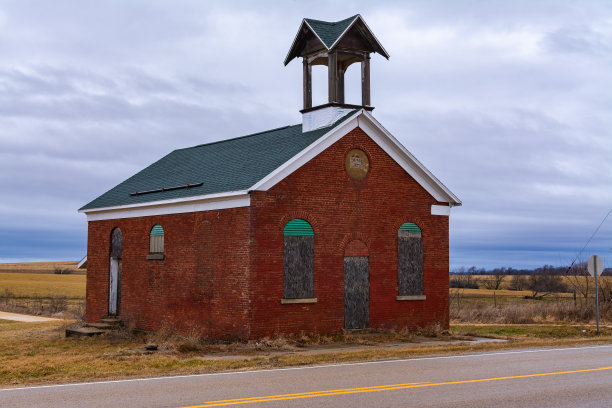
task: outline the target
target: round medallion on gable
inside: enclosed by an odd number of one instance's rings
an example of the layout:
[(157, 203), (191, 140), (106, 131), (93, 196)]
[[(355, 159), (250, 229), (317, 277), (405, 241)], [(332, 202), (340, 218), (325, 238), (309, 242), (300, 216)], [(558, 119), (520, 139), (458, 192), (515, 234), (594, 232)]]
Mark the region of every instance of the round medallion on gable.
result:
[(364, 178), (367, 174), (369, 170), (369, 161), (368, 157), (365, 152), (359, 149), (352, 149), (347, 153), (345, 161), (345, 166), (346, 170), (350, 177), (356, 180), (360, 180)]

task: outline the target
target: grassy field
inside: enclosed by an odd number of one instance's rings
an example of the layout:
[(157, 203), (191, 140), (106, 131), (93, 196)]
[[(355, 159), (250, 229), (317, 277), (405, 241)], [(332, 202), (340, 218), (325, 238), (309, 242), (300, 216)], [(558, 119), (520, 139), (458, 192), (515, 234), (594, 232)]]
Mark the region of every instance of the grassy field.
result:
[[(574, 345), (612, 341), (612, 329), (604, 328), (600, 336), (595, 336), (592, 326), (452, 325), (453, 336), (435, 334), (439, 340), (456, 339), (460, 336), (483, 336), (507, 339), (505, 343), (492, 343), (470, 344), (466, 342), (451, 345), (445, 344), (423, 346), (414, 342), (416, 334), (382, 333), (363, 341), (353, 335), (344, 333), (326, 338), (319, 336), (303, 341), (303, 337), (267, 340), (245, 343), (209, 343), (190, 337), (173, 336), (166, 334), (131, 334), (124, 332), (105, 337), (81, 338), (64, 338), (64, 332), (67, 323), (55, 322), (39, 324), (0, 321), (0, 386), (13, 386), (150, 376), (187, 374), (282, 367), (316, 364), (374, 360), (463, 353), (509, 348)], [(145, 344), (158, 343), (159, 351), (149, 352), (144, 349)]]
[(65, 275), (30, 273), (0, 273), (0, 294), (8, 290), (19, 297), (36, 297), (65, 296), (69, 298), (85, 298), (85, 291), (86, 275)]
[(81, 319), (84, 315), (86, 275), (34, 273), (0, 273), (0, 310), (9, 312)]
[(85, 270), (77, 268), (78, 261), (57, 261), (55, 262), (41, 262), (19, 263), (0, 263), (0, 273), (46, 273), (53, 274), (57, 268), (70, 271), (72, 273), (84, 274)]

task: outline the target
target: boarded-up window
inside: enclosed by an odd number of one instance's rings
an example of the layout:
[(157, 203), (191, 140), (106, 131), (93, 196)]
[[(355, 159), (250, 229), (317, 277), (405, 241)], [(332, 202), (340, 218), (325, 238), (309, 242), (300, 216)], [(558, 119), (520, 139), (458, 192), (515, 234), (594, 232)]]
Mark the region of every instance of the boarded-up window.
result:
[(118, 228), (114, 228), (111, 234), (111, 242), (110, 257), (119, 259), (122, 258), (122, 231)]
[(151, 229), (150, 236), (150, 248), (149, 252), (152, 254), (160, 254), (164, 253), (164, 231), (161, 225), (157, 224)]
[(415, 223), (403, 223), (398, 230), (398, 296), (414, 296), (423, 295), (423, 251), (421, 230)]
[(294, 219), (287, 223), (284, 229), (284, 298), (289, 299), (310, 298), (314, 298), (314, 232), (311, 226), (307, 221), (300, 219)]

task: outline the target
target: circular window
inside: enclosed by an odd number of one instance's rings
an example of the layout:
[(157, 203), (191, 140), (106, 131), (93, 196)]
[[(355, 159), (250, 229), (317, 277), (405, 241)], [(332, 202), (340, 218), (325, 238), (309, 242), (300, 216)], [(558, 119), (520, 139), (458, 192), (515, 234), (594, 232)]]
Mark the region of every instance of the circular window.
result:
[(350, 177), (356, 180), (360, 180), (364, 178), (367, 174), (369, 170), (369, 161), (368, 157), (365, 152), (359, 149), (352, 149), (347, 153), (345, 161), (345, 166), (346, 170)]

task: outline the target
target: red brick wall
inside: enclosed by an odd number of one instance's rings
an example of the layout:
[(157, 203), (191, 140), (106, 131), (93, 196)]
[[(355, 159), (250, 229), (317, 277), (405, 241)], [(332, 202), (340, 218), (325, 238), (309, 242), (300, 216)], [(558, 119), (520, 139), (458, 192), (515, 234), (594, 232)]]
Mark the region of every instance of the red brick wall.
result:
[[(252, 193), (251, 206), (252, 237), (251, 244), (252, 335), (256, 337), (274, 334), (307, 331), (327, 332), (338, 331), (344, 327), (344, 280), (343, 259), (346, 245), (353, 240), (360, 240), (368, 246), (370, 269), (370, 327), (382, 328), (422, 327), (436, 323), (448, 328), (448, 216), (431, 216), (431, 204), (440, 204), (417, 183), (360, 129), (355, 129), (267, 192)], [(302, 218), (311, 223), (315, 233), (314, 287), (317, 304), (280, 304), (283, 294), (283, 227), (292, 218)], [(397, 231), (403, 222), (414, 222), (422, 228), (425, 301), (397, 301)], [(350, 178), (345, 171), (345, 154), (353, 148), (360, 148), (368, 154), (371, 169), (365, 179), (357, 181)]]
[[(110, 235), (113, 229), (118, 226), (123, 234), (123, 244), (120, 317), (127, 324), (143, 330), (177, 330), (184, 333), (196, 332), (204, 336), (223, 338), (249, 338), (248, 311), (248, 267), (249, 263), (248, 242), (249, 208), (238, 208), (215, 211), (98, 221), (89, 222), (88, 245), (87, 304), (86, 321), (91, 322), (97, 321), (107, 314), (108, 308)], [(157, 223), (163, 226), (165, 238), (165, 260), (147, 260), (150, 228)]]
[[(431, 204), (439, 204), (360, 129), (355, 129), (267, 192), (254, 192), (251, 196), (251, 207), (204, 212), (89, 222), (87, 294), (87, 322), (97, 321), (108, 312), (109, 251), (111, 231), (117, 226), (123, 231), (123, 248), (120, 316), (126, 323), (145, 330), (171, 329), (186, 332), (198, 331), (202, 336), (245, 338), (306, 331), (331, 332), (344, 328), (344, 300), (343, 259), (347, 243), (358, 239), (367, 246), (370, 268), (370, 326), (377, 328), (423, 327), (437, 322), (448, 328), (448, 217), (431, 215)], [(318, 302), (314, 304), (280, 304), (283, 293), (283, 227), (292, 218), (302, 218), (311, 223), (315, 233), (314, 291)], [(422, 228), (425, 301), (397, 301), (397, 230), (403, 222), (414, 222)], [(358, 181), (349, 178), (344, 167), (346, 153), (353, 148), (363, 149), (369, 157), (370, 171), (367, 177)], [(161, 223), (165, 232), (165, 261), (147, 261), (150, 228)]]

